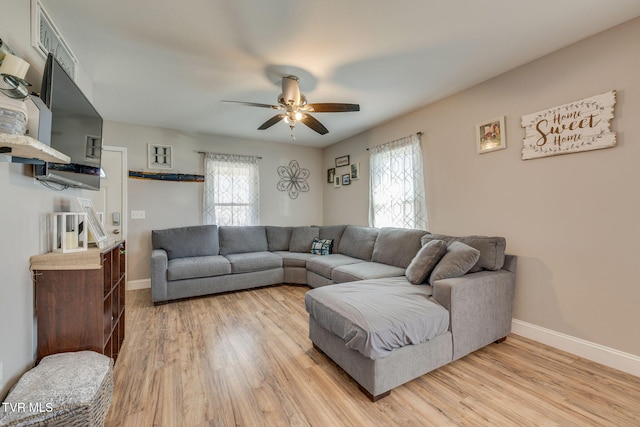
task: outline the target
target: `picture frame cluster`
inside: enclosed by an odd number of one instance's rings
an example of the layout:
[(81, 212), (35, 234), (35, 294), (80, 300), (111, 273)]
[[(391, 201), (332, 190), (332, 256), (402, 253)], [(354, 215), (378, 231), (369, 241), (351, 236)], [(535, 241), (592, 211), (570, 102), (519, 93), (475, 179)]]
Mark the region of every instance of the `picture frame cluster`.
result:
[(353, 180), (358, 180), (360, 177), (360, 162), (352, 163), (351, 164), (349, 155), (339, 157), (335, 158), (335, 167), (327, 169), (327, 183), (334, 185), (334, 188), (341, 188), (339, 187), (350, 185)]

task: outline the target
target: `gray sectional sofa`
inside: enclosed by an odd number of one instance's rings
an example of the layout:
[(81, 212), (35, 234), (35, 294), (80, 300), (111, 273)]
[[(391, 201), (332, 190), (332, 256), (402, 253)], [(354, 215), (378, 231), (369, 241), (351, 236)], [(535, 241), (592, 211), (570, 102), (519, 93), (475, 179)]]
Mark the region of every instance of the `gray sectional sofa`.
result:
[(385, 396), (395, 387), (492, 343), (503, 339), (510, 333), (517, 257), (505, 254), (505, 238), (478, 236), (454, 237), (407, 229), (362, 227), (353, 225), (292, 227), (258, 226), (239, 227), (206, 225), (152, 231), (151, 279), (153, 303), (158, 304), (180, 299), (283, 283), (307, 285), (312, 288), (304, 297), (309, 319), (309, 336), (315, 347), (343, 368), (372, 400)]

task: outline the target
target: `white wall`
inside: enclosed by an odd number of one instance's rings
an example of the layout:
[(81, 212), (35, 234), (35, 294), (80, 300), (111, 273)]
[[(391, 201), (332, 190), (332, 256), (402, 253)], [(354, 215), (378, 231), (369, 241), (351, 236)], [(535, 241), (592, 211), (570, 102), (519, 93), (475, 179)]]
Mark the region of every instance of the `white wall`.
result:
[[(260, 175), (261, 223), (267, 225), (309, 225), (322, 223), (322, 183), (325, 175), (319, 166), (322, 161), (322, 151), (317, 148), (306, 147), (285, 142), (280, 144), (246, 140), (228, 137), (193, 133), (114, 122), (105, 122), (105, 144), (128, 147), (128, 170), (159, 172), (147, 169), (147, 144), (171, 145), (174, 152), (174, 167), (170, 172), (190, 174), (203, 174), (204, 157), (199, 151), (261, 156), (259, 163)], [(202, 209), (203, 183), (144, 180), (129, 178), (128, 183), (128, 196), (129, 210), (144, 210), (147, 217), (143, 220), (129, 218), (129, 227), (127, 239), (128, 267), (128, 281), (134, 281), (150, 279), (151, 230), (182, 226), (202, 224)], [(297, 160), (300, 166), (309, 170), (311, 175), (309, 179), (310, 191), (299, 195), (297, 199), (290, 199), (287, 193), (278, 191), (275, 186), (279, 180), (277, 173), (278, 166), (287, 166), (291, 160)]]
[[(3, 367), (0, 384), (0, 400), (21, 374), (33, 365), (35, 354), (34, 290), (29, 269), (29, 257), (49, 251), (49, 225), (48, 216), (49, 212), (76, 210), (73, 204), (77, 196), (93, 197), (93, 191), (68, 190), (58, 193), (45, 188), (33, 181), (32, 167), (1, 161), (0, 166), (0, 236), (3, 243), (0, 247), (0, 363)], [(30, 44), (30, 2), (23, 0), (3, 1), (0, 17), (0, 37), (21, 57), (32, 65), (26, 79), (34, 84), (34, 91), (39, 89), (45, 61)], [(86, 94), (90, 95), (92, 88), (89, 80), (81, 78), (87, 74), (80, 68), (80, 86)]]
[[(348, 154), (361, 163), (363, 176), (369, 173), (367, 148), (419, 131), (424, 131), (423, 142), (431, 232), (455, 235), (479, 234), (506, 236), (508, 253), (519, 255), (514, 317), (523, 322), (640, 357), (640, 340), (635, 329), (640, 323), (640, 312), (637, 307), (640, 300), (640, 267), (637, 244), (640, 240), (640, 199), (638, 195), (640, 147), (640, 91), (638, 43), (640, 39), (640, 22), (639, 18), (580, 42), (465, 91), (327, 148), (324, 153), (324, 169), (331, 167), (335, 157)], [(614, 148), (524, 161), (520, 159), (524, 131), (520, 124), (520, 116), (616, 89), (618, 97), (612, 128), (618, 135), (618, 145)], [(324, 187), (324, 223), (367, 223), (368, 182), (361, 180), (348, 187), (334, 189), (327, 183)], [(501, 115), (506, 115), (507, 149), (481, 155), (476, 154), (475, 124)]]

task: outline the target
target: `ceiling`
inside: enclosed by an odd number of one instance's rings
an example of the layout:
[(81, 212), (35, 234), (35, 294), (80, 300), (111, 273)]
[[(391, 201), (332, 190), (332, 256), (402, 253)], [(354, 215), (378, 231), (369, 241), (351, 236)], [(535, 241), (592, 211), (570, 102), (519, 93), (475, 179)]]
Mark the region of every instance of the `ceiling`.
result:
[(291, 142), (289, 127), (282, 122), (264, 131), (256, 128), (276, 113), (272, 110), (220, 102), (230, 100), (276, 104), (282, 76), (292, 74), (300, 77), (300, 88), (310, 102), (360, 103), (361, 112), (314, 114), (330, 131), (322, 137), (299, 123), (295, 132), (297, 144), (324, 147), (486, 80), (577, 41), (640, 15), (640, 0), (538, 0), (531, 2), (507, 0), (194, 0), (169, 1), (147, 0), (40, 0), (93, 82), (93, 102), (104, 119), (190, 131), (276, 142)]

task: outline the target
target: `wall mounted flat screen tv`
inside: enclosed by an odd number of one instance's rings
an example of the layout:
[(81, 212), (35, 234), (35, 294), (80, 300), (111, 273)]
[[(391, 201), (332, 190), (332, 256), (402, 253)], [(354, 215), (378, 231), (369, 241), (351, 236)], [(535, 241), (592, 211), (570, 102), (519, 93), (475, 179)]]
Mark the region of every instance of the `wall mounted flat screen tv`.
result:
[(39, 181), (58, 184), (63, 186), (93, 190), (99, 190), (101, 166), (103, 119), (75, 83), (67, 74), (52, 54), (49, 54), (45, 66), (40, 97), (51, 111), (51, 147), (72, 158), (69, 165), (53, 163), (48, 163), (34, 166), (35, 176)]

